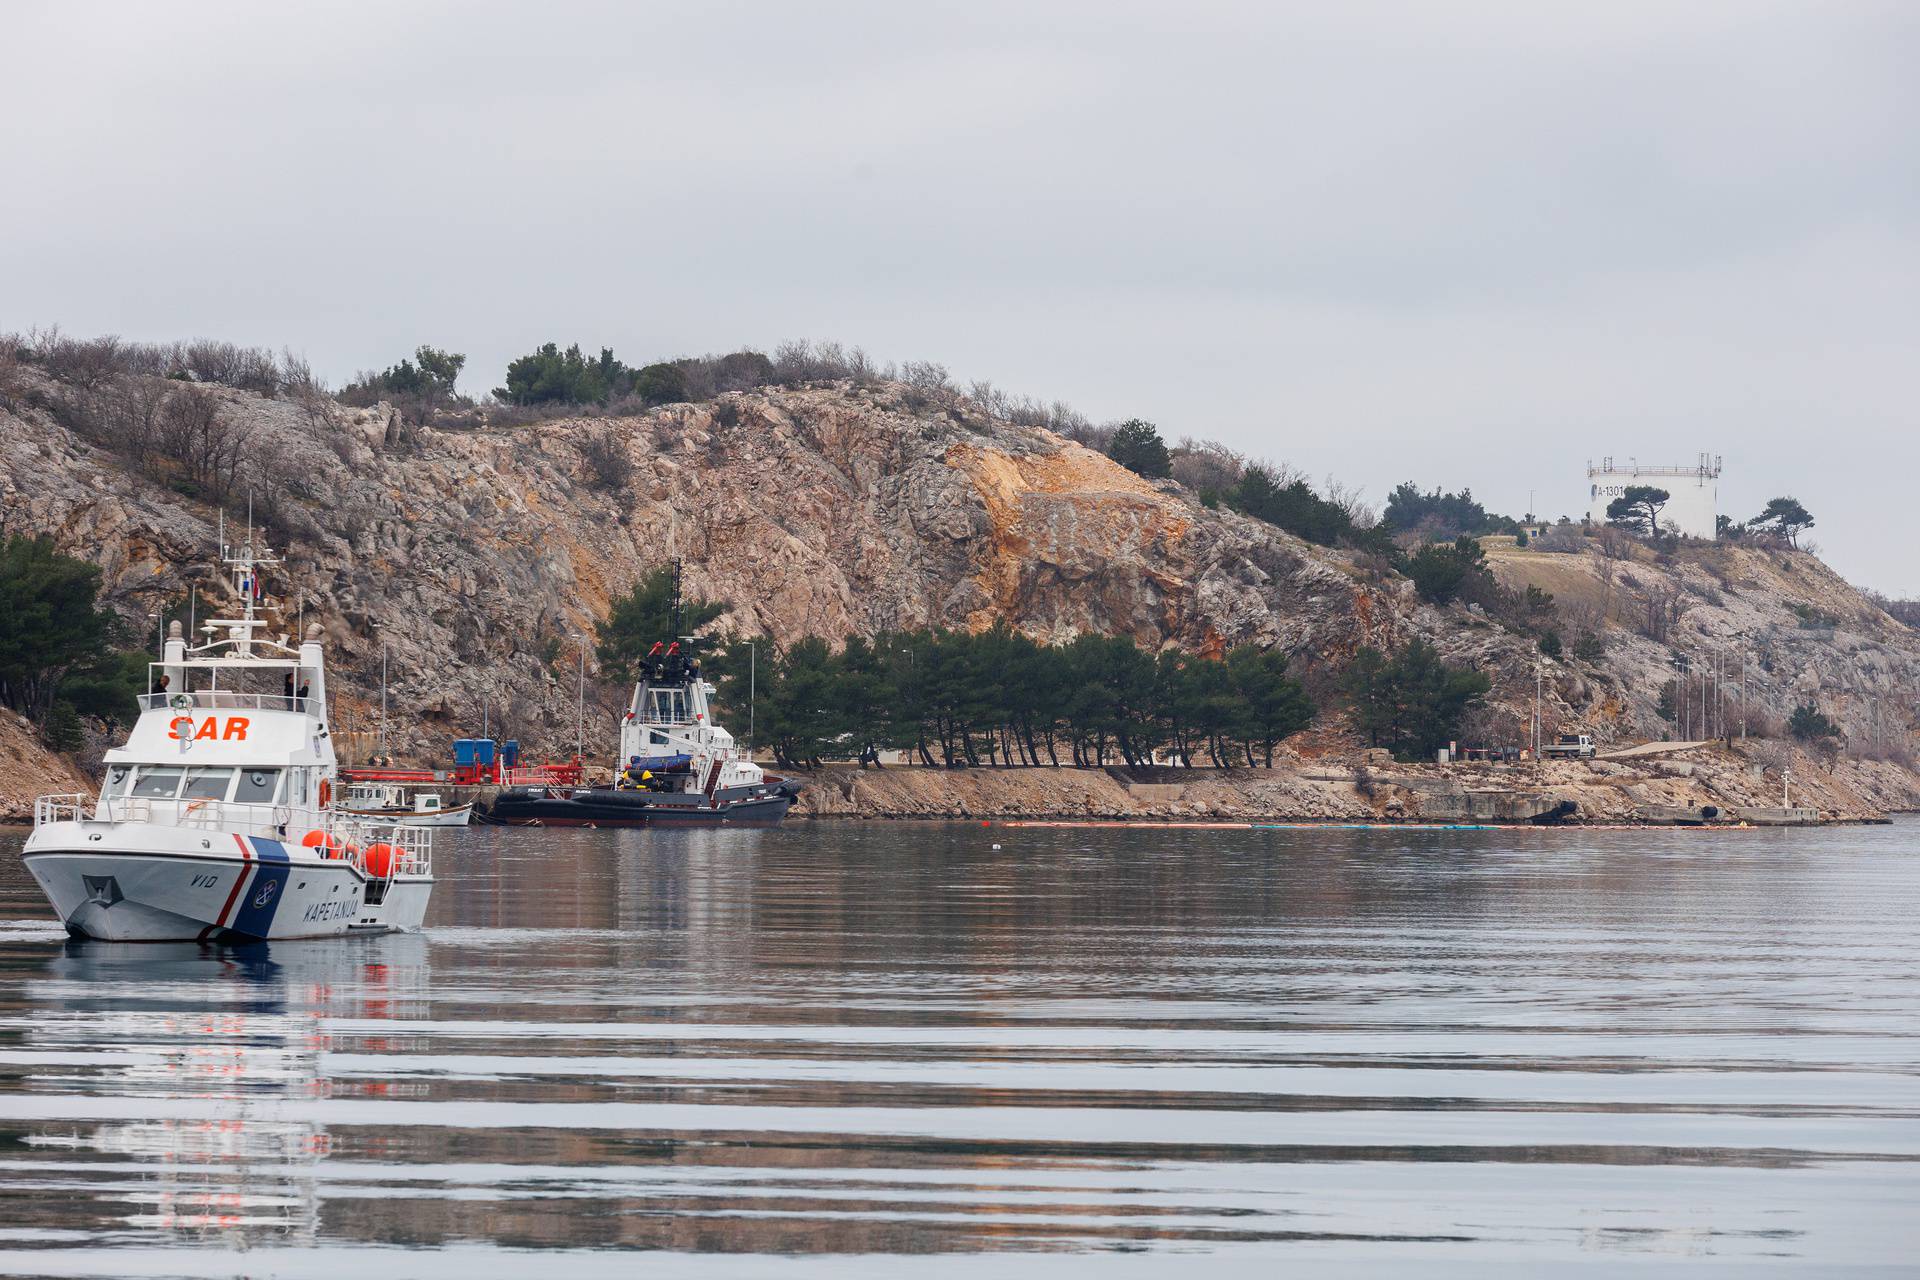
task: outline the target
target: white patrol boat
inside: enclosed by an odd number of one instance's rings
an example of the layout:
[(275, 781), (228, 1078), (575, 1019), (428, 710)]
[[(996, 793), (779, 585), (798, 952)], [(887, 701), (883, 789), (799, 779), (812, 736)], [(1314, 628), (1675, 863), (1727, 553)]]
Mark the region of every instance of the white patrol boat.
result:
[(243, 618), (212, 620), (207, 643), (190, 649), (176, 621), (151, 674), (139, 717), (127, 742), (105, 756), (106, 777), (99, 794), (41, 796), (23, 859), (72, 935), (113, 941), (276, 940), (417, 929), (432, 891), (431, 832), (354, 818), (333, 807), (337, 768), (327, 721), (326, 673), (319, 626), (312, 626), (298, 648), (257, 634), (267, 623), (255, 617), (259, 567), (275, 561), (247, 546), (222, 555), (246, 604)]

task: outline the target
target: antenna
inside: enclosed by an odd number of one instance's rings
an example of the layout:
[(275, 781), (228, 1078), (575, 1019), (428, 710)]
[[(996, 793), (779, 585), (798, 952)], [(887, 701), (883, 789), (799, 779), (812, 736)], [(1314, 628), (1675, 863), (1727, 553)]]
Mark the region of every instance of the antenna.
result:
[(679, 639), (683, 626), (682, 589), (682, 561), (677, 557), (670, 561), (670, 599), (669, 603), (671, 626), (670, 639)]

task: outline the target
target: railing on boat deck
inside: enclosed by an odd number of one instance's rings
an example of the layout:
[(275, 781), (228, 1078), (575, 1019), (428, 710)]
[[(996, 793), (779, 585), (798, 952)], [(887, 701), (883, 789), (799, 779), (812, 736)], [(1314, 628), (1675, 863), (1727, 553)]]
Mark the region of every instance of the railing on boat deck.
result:
[[(294, 809), (284, 806), (212, 800), (158, 800), (122, 797), (96, 801), (86, 794), (71, 793), (41, 796), (35, 802), (35, 826), (88, 821), (154, 823), (157, 817), (173, 819), (168, 825), (195, 831), (233, 833), (280, 841), (291, 847), (302, 846), (307, 833), (317, 831), (332, 836), (341, 856), (366, 874), (366, 848), (384, 842), (397, 851), (388, 875), (432, 875), (432, 829), (349, 817), (332, 810)], [(156, 815), (155, 804), (174, 807)]]
[(89, 796), (77, 793), (43, 795), (35, 799), (34, 824), (38, 826), (65, 821), (81, 821), (87, 816), (86, 812), (93, 799)]
[[(160, 710), (177, 709), (183, 711), (202, 709), (237, 710), (241, 709), (310, 712), (317, 715), (319, 710), (315, 699), (279, 695), (246, 693), (223, 690), (200, 690), (183, 693), (152, 693), (138, 696), (139, 705), (145, 710)], [(183, 697), (192, 699), (191, 704), (176, 707), (174, 699)]]
[(576, 786), (581, 784), (584, 778), (584, 766), (570, 764), (544, 765), (500, 769), (500, 785), (507, 786), (539, 785), (554, 786)]

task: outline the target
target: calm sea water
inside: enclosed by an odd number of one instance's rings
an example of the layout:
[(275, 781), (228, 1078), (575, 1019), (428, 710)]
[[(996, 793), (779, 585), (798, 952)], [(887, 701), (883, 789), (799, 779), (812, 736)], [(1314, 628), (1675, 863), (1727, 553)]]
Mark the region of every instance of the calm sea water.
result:
[(488, 829), (442, 834), (430, 928), (421, 936), (234, 949), (66, 943), (18, 861), (19, 829), (0, 829), (0, 1273), (87, 1276), (843, 1275), (1115, 1273), (1529, 1275), (1580, 1267), (1645, 1275), (1696, 1268), (1915, 1271), (1920, 1239), (1920, 823), (1813, 833), (1121, 831), (796, 823), (772, 832), (548, 832)]

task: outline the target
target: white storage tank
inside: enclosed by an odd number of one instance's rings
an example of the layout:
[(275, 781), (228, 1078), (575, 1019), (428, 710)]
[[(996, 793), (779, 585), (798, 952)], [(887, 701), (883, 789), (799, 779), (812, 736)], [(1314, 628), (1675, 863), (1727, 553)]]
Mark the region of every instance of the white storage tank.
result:
[(1620, 464), (1612, 457), (1603, 458), (1597, 466), (1589, 461), (1590, 503), (1587, 517), (1593, 524), (1605, 524), (1609, 503), (1622, 496), (1629, 486), (1649, 486), (1667, 491), (1671, 497), (1658, 514), (1662, 530), (1703, 539), (1717, 538), (1717, 487), (1722, 461), (1719, 456), (1702, 453), (1695, 464), (1676, 466), (1647, 466), (1631, 458)]

